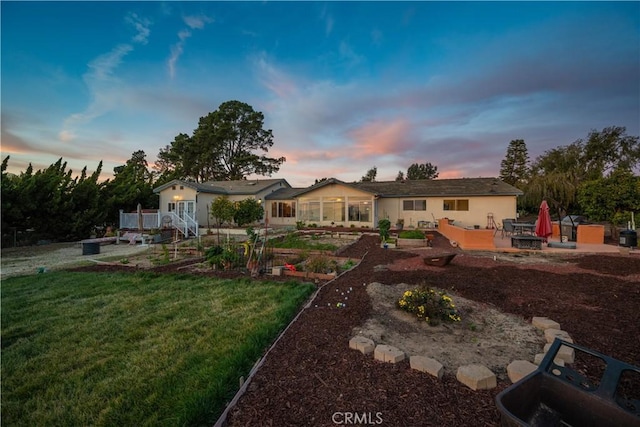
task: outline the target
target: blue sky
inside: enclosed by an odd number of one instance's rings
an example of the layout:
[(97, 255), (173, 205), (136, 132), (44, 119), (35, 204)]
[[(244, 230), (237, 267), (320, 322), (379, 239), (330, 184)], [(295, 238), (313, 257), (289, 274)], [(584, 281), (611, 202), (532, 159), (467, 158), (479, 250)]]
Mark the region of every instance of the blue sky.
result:
[(378, 169), (377, 180), (391, 180), (413, 163), (430, 162), (438, 167), (440, 178), (497, 176), (510, 140), (524, 139), (532, 159), (552, 148), (570, 143), (606, 126), (626, 126), (628, 135), (640, 135), (640, 2), (111, 2), (1, 2), (1, 70), (2, 158), (10, 154), (9, 170), (19, 174), (31, 162), (36, 169), (44, 168), (62, 157), (74, 171), (93, 170), (102, 159), (104, 178), (112, 177), (113, 167), (124, 164), (135, 150), (144, 150), (151, 165), (159, 152), (180, 133), (192, 134), (200, 118), (230, 99), (246, 102), (265, 115), (265, 127), (273, 130), (275, 144), (267, 155), (288, 158), (275, 177), (287, 179), (293, 186), (306, 186), (325, 176), (350, 181), (359, 180), (373, 165)]

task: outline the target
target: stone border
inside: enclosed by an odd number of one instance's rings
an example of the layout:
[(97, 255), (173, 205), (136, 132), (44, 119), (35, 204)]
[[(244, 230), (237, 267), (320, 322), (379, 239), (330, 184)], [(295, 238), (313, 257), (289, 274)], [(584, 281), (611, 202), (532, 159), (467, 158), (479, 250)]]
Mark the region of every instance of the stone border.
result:
[[(513, 360), (507, 367), (507, 374), (512, 383), (515, 383), (537, 370), (539, 365), (548, 351), (553, 341), (557, 338), (573, 344), (573, 340), (568, 333), (560, 328), (560, 324), (546, 317), (533, 317), (532, 325), (544, 333), (544, 337), (547, 342), (543, 349), (543, 353), (536, 354), (533, 362), (522, 360)], [(394, 364), (403, 361), (406, 357), (405, 353), (395, 347), (383, 344), (376, 345), (374, 341), (361, 335), (356, 335), (349, 340), (349, 348), (360, 351), (365, 356), (373, 354), (375, 360)], [(492, 389), (497, 387), (496, 375), (488, 368), (479, 364), (459, 366), (455, 378), (461, 383), (475, 391)], [(442, 364), (434, 359), (418, 355), (410, 355), (409, 360), (410, 368), (429, 374), (441, 380), (444, 374), (444, 368)], [(563, 366), (574, 362), (575, 354), (573, 347), (561, 346), (554, 360), (555, 365)]]

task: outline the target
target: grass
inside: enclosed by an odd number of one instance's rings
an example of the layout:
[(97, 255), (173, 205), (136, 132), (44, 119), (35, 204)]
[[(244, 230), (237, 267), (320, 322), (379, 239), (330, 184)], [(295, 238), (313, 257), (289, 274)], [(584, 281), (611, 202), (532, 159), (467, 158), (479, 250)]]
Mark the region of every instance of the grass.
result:
[(285, 283), (256, 283), (248, 280), (232, 281), (182, 275), (124, 274), (105, 274), (70, 272), (56, 272), (3, 280), (1, 305), (2, 335), (2, 423), (6, 425), (166, 425), (212, 425), (238, 388), (240, 376), (245, 376), (267, 347), (292, 318), (314, 289), (311, 284)]

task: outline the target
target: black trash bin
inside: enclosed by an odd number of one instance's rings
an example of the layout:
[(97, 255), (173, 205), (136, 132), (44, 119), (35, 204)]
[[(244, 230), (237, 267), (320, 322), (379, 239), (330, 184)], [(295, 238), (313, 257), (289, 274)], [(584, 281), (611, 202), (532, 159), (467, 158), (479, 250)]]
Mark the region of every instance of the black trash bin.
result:
[(635, 247), (638, 245), (637, 240), (637, 232), (634, 230), (624, 230), (620, 232), (619, 243), (619, 245), (625, 247)]

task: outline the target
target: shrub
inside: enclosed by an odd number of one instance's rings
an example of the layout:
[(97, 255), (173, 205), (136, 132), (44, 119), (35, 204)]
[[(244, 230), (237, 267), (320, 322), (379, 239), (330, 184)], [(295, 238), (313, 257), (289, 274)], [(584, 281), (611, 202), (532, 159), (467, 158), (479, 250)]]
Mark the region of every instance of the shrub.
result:
[(322, 255), (319, 255), (308, 258), (305, 264), (305, 271), (316, 273), (327, 273), (331, 268), (331, 263), (328, 257)]
[(391, 222), (387, 219), (380, 219), (378, 223), (379, 233), (380, 237), (383, 242), (387, 240), (389, 237), (389, 231), (391, 227)]
[(424, 239), (425, 237), (424, 233), (422, 231), (418, 230), (404, 230), (406, 231), (401, 231), (398, 235), (399, 238), (410, 239)]
[(407, 290), (397, 302), (397, 307), (403, 310), (416, 315), (419, 319), (423, 319), (429, 324), (433, 326), (438, 325), (441, 321), (446, 322), (459, 322), (461, 318), (456, 309), (452, 299), (443, 291), (436, 291), (430, 288), (427, 287), (423, 288), (416, 288), (412, 290)]

